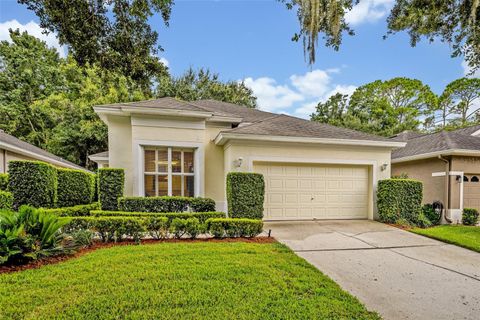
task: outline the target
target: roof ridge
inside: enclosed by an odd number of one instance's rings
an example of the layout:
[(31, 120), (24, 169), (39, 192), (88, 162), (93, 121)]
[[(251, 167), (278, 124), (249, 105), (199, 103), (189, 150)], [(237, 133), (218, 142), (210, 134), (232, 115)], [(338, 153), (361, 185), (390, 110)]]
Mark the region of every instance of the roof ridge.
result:
[(246, 124), (242, 126), (239, 126), (233, 129), (228, 130), (228, 132), (233, 132), (237, 130), (237, 129), (241, 129), (251, 127), (251, 126), (259, 124), (272, 119), (282, 116), (282, 114), (276, 114), (270, 117), (253, 122)]

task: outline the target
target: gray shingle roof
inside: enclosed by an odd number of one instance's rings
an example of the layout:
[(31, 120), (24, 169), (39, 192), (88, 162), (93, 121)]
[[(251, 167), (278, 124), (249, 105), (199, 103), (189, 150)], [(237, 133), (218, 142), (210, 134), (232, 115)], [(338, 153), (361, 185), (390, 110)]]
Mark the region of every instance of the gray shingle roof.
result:
[(188, 102), (183, 101), (173, 98), (167, 97), (157, 99), (133, 102), (112, 104), (106, 105), (100, 105), (99, 107), (113, 108), (128, 107), (134, 107), (153, 108), (166, 109), (181, 110), (190, 111), (205, 112), (205, 110), (194, 105)]
[(215, 113), (227, 114), (231, 116), (234, 116), (242, 118), (244, 122), (249, 122), (247, 123), (255, 122), (269, 118), (277, 114), (272, 113), (250, 108), (243, 106), (230, 103), (213, 100), (200, 100), (191, 103), (195, 105)]
[(466, 128), (460, 129), (453, 131), (441, 131), (436, 133), (423, 135), (415, 138), (409, 139), (405, 147), (397, 149), (392, 152), (392, 159), (397, 159), (431, 153), (452, 150), (469, 150), (480, 151), (480, 137), (470, 135), (480, 129), (480, 126), (473, 126)]
[(106, 151), (90, 155), (89, 154), (89, 158), (99, 158), (97, 157), (107, 158), (109, 157), (109, 153), (108, 150)]
[(319, 138), (342, 139), (360, 140), (381, 141), (391, 141), (390, 139), (353, 130), (334, 126), (326, 124), (314, 122), (286, 115), (275, 115), (258, 122), (244, 126), (240, 126), (234, 129), (225, 132), (240, 134), (269, 135), (276, 136), (306, 137)]
[(425, 133), (416, 132), (407, 130), (390, 137), (393, 140), (397, 141), (401, 141), (405, 142), (414, 138), (416, 138), (425, 135)]
[(73, 163), (55, 155), (42, 149), (28, 143), (19, 139), (0, 130), (0, 142), (10, 145), (15, 147), (32, 153), (41, 156), (57, 161), (64, 164), (69, 167), (74, 167), (78, 169), (85, 170), (86, 169)]

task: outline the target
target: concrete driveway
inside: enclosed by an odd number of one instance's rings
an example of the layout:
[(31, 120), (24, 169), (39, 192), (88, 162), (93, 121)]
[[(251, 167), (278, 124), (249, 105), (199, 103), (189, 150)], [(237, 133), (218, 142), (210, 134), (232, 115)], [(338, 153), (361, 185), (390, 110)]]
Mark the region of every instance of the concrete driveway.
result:
[(386, 319), (480, 319), (480, 254), (458, 247), (433, 240), (417, 235), (377, 222), (361, 220), (332, 220), (326, 221), (291, 222), (270, 222), (265, 224), (265, 230), (271, 229), (273, 237), (290, 247), (294, 251), (333, 279), (343, 288), (359, 298), (369, 309), (377, 311)]

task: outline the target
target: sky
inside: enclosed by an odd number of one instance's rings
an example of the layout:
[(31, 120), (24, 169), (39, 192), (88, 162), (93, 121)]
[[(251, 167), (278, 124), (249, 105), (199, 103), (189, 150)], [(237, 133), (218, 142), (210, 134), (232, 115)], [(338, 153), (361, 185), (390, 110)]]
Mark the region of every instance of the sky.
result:
[[(440, 93), (448, 83), (468, 73), (467, 67), (462, 58), (450, 58), (451, 50), (448, 44), (437, 42), (431, 44), (424, 40), (414, 48), (410, 47), (409, 39), (406, 33), (391, 34), (385, 41), (383, 37), (386, 33), (386, 18), (394, 0), (361, 0), (346, 17), (357, 35), (351, 37), (346, 35), (339, 51), (324, 47), (320, 39), (317, 54), (317, 62), (311, 66), (305, 61), (302, 44), (290, 41), (292, 37), (298, 30), (298, 22), (295, 12), (287, 10), (283, 4), (274, 0), (175, 0), (170, 23), (167, 28), (159, 15), (152, 16), (150, 23), (159, 34), (159, 43), (165, 51), (158, 54), (174, 75), (180, 75), (190, 67), (196, 69), (204, 67), (219, 74), (222, 80), (242, 81), (254, 91), (260, 109), (307, 118), (314, 110), (318, 102), (323, 101), (336, 92), (350, 94), (359, 86), (375, 80), (386, 80), (396, 77), (406, 77), (419, 79), (431, 87), (434, 92)], [(25, 30), (47, 42), (49, 46), (56, 47), (63, 56), (67, 50), (59, 44), (54, 34), (45, 35), (40, 28), (35, 14), (13, 0), (0, 0), (0, 40), (8, 40), (8, 28)]]

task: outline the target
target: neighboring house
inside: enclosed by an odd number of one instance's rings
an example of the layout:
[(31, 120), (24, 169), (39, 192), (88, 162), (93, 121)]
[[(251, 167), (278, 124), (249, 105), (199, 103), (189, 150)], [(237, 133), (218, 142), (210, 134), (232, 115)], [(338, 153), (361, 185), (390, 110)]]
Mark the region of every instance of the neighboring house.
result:
[(8, 162), (12, 160), (36, 160), (46, 162), (58, 167), (86, 170), (86, 169), (37, 147), (16, 138), (0, 130), (0, 173), (6, 173), (8, 170)]
[(405, 147), (392, 151), (392, 175), (407, 174), (409, 178), (414, 178), (422, 181), (424, 185), (424, 203), (431, 203), (439, 200), (447, 209), (447, 219), (457, 222), (461, 220), (461, 213), (464, 207), (480, 209), (480, 125), (477, 125), (452, 131), (443, 131), (431, 134), (421, 134), (409, 132), (404, 132), (392, 138), (393, 140), (408, 142)]
[(183, 102), (168, 97), (156, 100), (96, 106), (95, 111), (108, 126), (109, 151), (107, 164), (104, 156), (102, 165), (125, 169), (125, 191), (126, 195), (145, 196), (167, 195), (182, 196), (205, 196), (216, 200), (217, 210), (226, 210), (225, 182), (227, 173), (232, 171), (261, 172), (266, 180), (265, 220), (374, 218), (374, 195), (378, 179), (390, 178), (391, 150), (405, 145), (405, 143), (351, 130), (313, 122), (285, 115), (274, 114), (227, 103), (210, 100)]
[(95, 154), (89, 156), (89, 159), (94, 162), (97, 163), (99, 169), (100, 168), (108, 168), (109, 166), (108, 161), (109, 163), (109, 155), (108, 151), (103, 151), (105, 152), (102, 152)]

